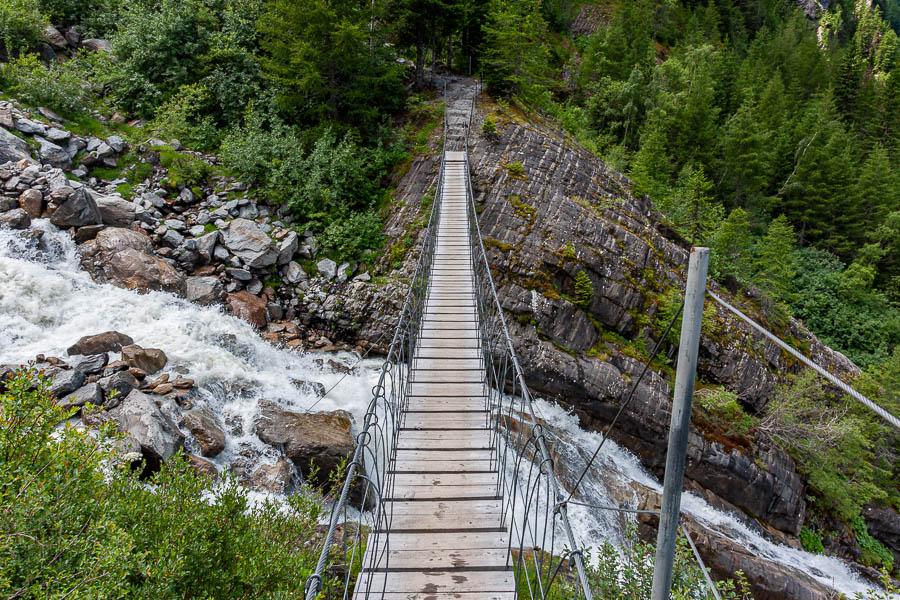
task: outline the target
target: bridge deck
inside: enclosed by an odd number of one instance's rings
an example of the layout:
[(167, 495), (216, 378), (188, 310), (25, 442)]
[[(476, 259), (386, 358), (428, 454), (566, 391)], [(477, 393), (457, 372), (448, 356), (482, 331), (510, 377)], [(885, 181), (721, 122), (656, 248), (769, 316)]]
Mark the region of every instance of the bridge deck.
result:
[(410, 380), (408, 410), (403, 414), (394, 468), (394, 491), (385, 510), (392, 515), (388, 535), (380, 537), (389, 557), (383, 569), (361, 573), (354, 596), (394, 600), (515, 600), (514, 573), (508, 565), (508, 540), (498, 489), (497, 457), (494, 448), (481, 352), (470, 250), (464, 153), (447, 152), (434, 260), (421, 339), (417, 346)]

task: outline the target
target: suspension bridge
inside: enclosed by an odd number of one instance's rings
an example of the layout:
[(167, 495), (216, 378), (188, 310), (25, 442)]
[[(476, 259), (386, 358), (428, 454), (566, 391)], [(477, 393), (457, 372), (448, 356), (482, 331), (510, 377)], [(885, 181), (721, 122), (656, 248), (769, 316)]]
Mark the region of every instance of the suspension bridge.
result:
[[(360, 600), (504, 600), (548, 598), (554, 585), (573, 600), (593, 600), (581, 547), (568, 520), (567, 507), (607, 437), (586, 463), (574, 488), (566, 491), (557, 480), (544, 424), (538, 419), (506, 325), (479, 228), (470, 178), (468, 135), (473, 119), (478, 87), (451, 83), (445, 91), (444, 143), (435, 195), (417, 264), (382, 371), (366, 413), (345, 481), (333, 505), (317, 567), (306, 583), (306, 600), (324, 597)], [(653, 600), (667, 599), (671, 578), (671, 557), (679, 525), (681, 481), (687, 433), (707, 268), (695, 269), (698, 257), (692, 253), (687, 287), (664, 493)], [(789, 347), (802, 361), (900, 429), (900, 421)], [(710, 297), (781, 345), (785, 344), (711, 291)], [(688, 542), (703, 571), (709, 594), (720, 597), (689, 537)], [(658, 512), (594, 506), (598, 509), (631, 512)], [(685, 330), (692, 328), (696, 339), (686, 344)], [(649, 368), (647, 364), (631, 389), (632, 394)], [(621, 415), (632, 398), (630, 394), (618, 411)]]

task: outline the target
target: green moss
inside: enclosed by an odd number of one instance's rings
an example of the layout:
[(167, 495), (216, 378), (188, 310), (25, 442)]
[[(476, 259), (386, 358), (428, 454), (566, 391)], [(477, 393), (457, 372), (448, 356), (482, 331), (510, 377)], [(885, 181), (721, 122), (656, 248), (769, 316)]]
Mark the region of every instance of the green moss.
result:
[(515, 162), (509, 163), (506, 166), (510, 176), (513, 178), (524, 178), (524, 169), (523, 164), (520, 160)]
[(208, 223), (204, 225), (204, 232), (206, 233), (210, 233), (214, 231), (217, 231), (219, 229), (212, 223)]
[(576, 252), (574, 248), (569, 241), (564, 246), (560, 251), (560, 255), (564, 258), (572, 260), (576, 258)]
[(499, 250), (504, 253), (514, 250), (515, 246), (512, 244), (506, 243), (491, 237), (484, 237), (483, 242), (486, 248), (495, 248)]
[(128, 183), (125, 183), (117, 185), (116, 189), (119, 194), (125, 199), (130, 200), (134, 197), (134, 189), (132, 184)]
[(533, 223), (537, 212), (536, 208), (526, 203), (522, 202), (518, 195), (510, 195), (507, 199), (510, 204), (514, 209), (516, 214), (524, 219), (529, 223)]

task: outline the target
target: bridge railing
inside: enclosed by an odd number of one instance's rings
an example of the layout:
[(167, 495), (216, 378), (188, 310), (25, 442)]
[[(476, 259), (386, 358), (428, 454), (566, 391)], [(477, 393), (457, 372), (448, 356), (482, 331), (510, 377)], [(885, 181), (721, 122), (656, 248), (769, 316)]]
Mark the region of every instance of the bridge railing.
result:
[(539, 421), (510, 337), (483, 243), (471, 184), (468, 147), (466, 142), (465, 160), (467, 196), (471, 251), (483, 357), (487, 375), (488, 404), (492, 413), (493, 445), (498, 463), (497, 493), (503, 503), (504, 524), (510, 531), (508, 566), (514, 567), (519, 598), (545, 599), (554, 587), (565, 587), (576, 598), (592, 599), (581, 547), (572, 530), (565, 501), (567, 494), (558, 481), (544, 424)]
[[(441, 197), (444, 174), (444, 155), (442, 151), (436, 190), (422, 244), (421, 250), (386, 358), (356, 439), (356, 448), (348, 464), (345, 479), (331, 506), (328, 526), (314, 573), (306, 580), (305, 600), (313, 600), (324, 592), (327, 597), (349, 599), (355, 592), (365, 597), (382, 595), (387, 579), (379, 586), (371, 580), (356, 582), (359, 573), (387, 569), (389, 565), (392, 503), (385, 501), (392, 497), (394, 483), (393, 468), (402, 416), (407, 404), (408, 383), (417, 342), (420, 338), (440, 216)], [(447, 119), (445, 110), (444, 131), (446, 135)]]

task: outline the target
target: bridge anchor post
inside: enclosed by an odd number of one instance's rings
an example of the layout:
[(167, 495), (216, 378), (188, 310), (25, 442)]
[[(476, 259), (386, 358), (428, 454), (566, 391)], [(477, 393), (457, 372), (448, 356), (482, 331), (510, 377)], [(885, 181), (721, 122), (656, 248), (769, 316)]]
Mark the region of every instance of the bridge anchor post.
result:
[(676, 376), (664, 481), (664, 486), (658, 534), (651, 600), (668, 600), (673, 578), (674, 555), (679, 524), (680, 505), (697, 364), (710, 251), (702, 247), (693, 247), (690, 255)]

